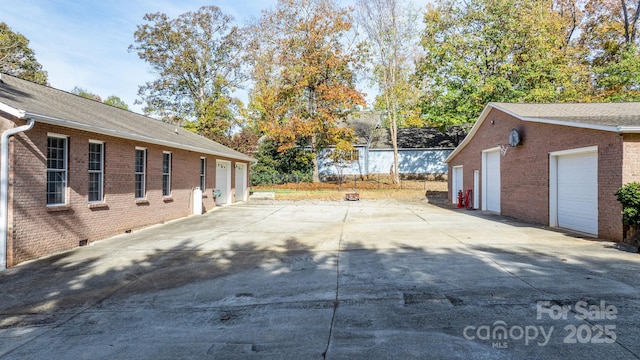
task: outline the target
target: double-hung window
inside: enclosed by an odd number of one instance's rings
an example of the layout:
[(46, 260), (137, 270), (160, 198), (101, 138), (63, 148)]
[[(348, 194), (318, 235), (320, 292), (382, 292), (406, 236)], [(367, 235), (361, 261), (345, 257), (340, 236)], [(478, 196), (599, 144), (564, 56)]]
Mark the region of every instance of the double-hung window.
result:
[(358, 149), (354, 149), (354, 150), (349, 151), (346, 158), (347, 160), (352, 162), (357, 161), (359, 161), (359, 153)]
[(142, 148), (136, 148), (135, 153), (135, 199), (145, 199), (146, 172), (146, 149)]
[(206, 158), (202, 157), (201, 159), (200, 157), (200, 188), (203, 192), (204, 193), (206, 185)]
[(89, 141), (88, 158), (88, 202), (99, 202), (103, 201), (104, 177), (104, 143), (96, 141)]
[(60, 135), (49, 135), (47, 139), (47, 190), (46, 194), (47, 205), (65, 205), (67, 201), (66, 197), (68, 165), (67, 159), (68, 155), (68, 138)]
[(172, 154), (169, 152), (163, 152), (162, 171), (162, 196), (171, 196), (171, 162)]

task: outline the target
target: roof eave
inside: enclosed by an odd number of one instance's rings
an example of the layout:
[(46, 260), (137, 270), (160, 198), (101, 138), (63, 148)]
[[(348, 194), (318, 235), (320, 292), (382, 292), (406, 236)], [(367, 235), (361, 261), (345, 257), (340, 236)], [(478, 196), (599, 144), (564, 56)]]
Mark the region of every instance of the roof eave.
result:
[(1, 102), (0, 103), (0, 111), (2, 111), (11, 115), (17, 118), (24, 119), (25, 117), (26, 112), (23, 110), (17, 109), (5, 104)]
[(583, 123), (566, 121), (556, 120), (551, 120), (542, 118), (522, 117), (518, 117), (519, 120), (530, 122), (558, 125), (571, 127), (575, 127), (587, 129), (598, 130), (613, 132), (618, 132), (619, 126), (606, 125), (602, 125)]
[(463, 140), (455, 149), (443, 162), (448, 163), (468, 144), (484, 121), (493, 107), (495, 107), (493, 103), (488, 103), (483, 110), (478, 119), (469, 132)]
[(449, 163), (471, 140), (479, 127), (484, 122), (492, 107), (522, 121), (574, 127), (588, 129), (622, 133), (640, 133), (640, 127), (626, 127), (607, 125), (602, 125), (556, 120), (522, 116), (514, 112), (508, 110), (495, 103), (488, 103), (485, 107), (479, 118), (461, 144), (445, 159), (445, 163)]
[(622, 134), (627, 133), (631, 134), (640, 133), (640, 127), (638, 126), (619, 126), (618, 128), (618, 132)]
[(523, 116), (519, 114), (501, 107), (498, 103), (489, 103), (492, 107), (520, 120), (523, 121), (548, 124), (566, 126), (605, 131), (618, 132), (619, 126), (609, 125), (602, 125), (585, 123), (559, 120), (548, 119), (541, 117), (537, 117)]
[(61, 119), (40, 114), (22, 111), (20, 118), (30, 118), (42, 123), (91, 132), (104, 135), (125, 139), (137, 141), (179, 149), (198, 152), (207, 154), (217, 156), (255, 163), (258, 160), (245, 156), (237, 156), (194, 146), (187, 145), (179, 143), (161, 140), (154, 138), (136, 134), (127, 133), (99, 127), (84, 124), (68, 120)]

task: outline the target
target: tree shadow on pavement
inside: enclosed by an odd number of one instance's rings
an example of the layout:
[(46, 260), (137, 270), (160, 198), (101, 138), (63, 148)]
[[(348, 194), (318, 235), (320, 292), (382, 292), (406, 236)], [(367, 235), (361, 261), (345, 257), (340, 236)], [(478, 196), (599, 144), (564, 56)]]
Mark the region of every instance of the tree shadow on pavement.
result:
[[(457, 243), (430, 246), (428, 234), (423, 245), (396, 240), (394, 247), (377, 248), (372, 242), (342, 240), (339, 249), (312, 244), (302, 235), (291, 234), (269, 244), (258, 240), (233, 241), (206, 250), (187, 236), (161, 248), (115, 249), (107, 243), (63, 253), (15, 267), (0, 274), (0, 356), (44, 358), (96, 357), (101, 358), (323, 358), (501, 358), (552, 357), (565, 353), (577, 358), (593, 356), (619, 358), (640, 355), (638, 323), (640, 319), (640, 263), (630, 257), (613, 258), (605, 256), (573, 255), (568, 248), (565, 255), (527, 247), (506, 249), (490, 243), (463, 246)], [(572, 317), (567, 320), (537, 319), (537, 301), (573, 305), (582, 299), (593, 305), (603, 301), (616, 305), (619, 311), (617, 339), (612, 343), (569, 347), (563, 342), (565, 333), (555, 335), (545, 347), (525, 345), (522, 338), (507, 339), (507, 348), (496, 347), (493, 338), (464, 333), (469, 326), (476, 328), (502, 321), (511, 326), (537, 326), (562, 328), (568, 324), (586, 324)], [(112, 242), (117, 246), (134, 242), (137, 235)], [(391, 239), (397, 234), (389, 233), (375, 236)]]

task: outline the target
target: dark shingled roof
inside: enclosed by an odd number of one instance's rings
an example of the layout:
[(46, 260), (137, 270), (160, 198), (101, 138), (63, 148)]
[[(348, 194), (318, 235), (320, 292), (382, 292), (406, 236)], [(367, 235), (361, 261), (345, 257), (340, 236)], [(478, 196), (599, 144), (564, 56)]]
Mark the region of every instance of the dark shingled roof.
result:
[(471, 142), (475, 134), (492, 111), (500, 111), (508, 114), (522, 121), (528, 122), (553, 124), (562, 126), (592, 129), (622, 133), (640, 133), (640, 102), (609, 103), (507, 103), (491, 102), (487, 104), (467, 136), (460, 144), (448, 157), (445, 162), (450, 162), (467, 144)]
[(579, 124), (609, 126), (640, 126), (640, 102), (628, 102), (626, 103), (561, 103), (539, 104), (509, 103), (490, 103), (489, 105), (522, 118), (545, 120), (552, 120)]
[[(423, 128), (404, 128), (398, 130), (398, 147), (401, 149), (431, 149), (435, 148), (448, 149), (454, 149), (465, 136), (464, 130), (455, 126), (444, 133), (437, 128), (429, 127)], [(348, 118), (348, 125), (354, 129), (357, 140), (357, 145), (366, 145), (372, 136), (370, 147), (372, 149), (392, 149), (391, 137), (389, 129), (381, 125), (381, 113), (376, 111), (365, 111)]]
[(123, 138), (230, 158), (245, 161), (256, 161), (237, 151), (184, 129), (129, 111), (121, 109), (93, 100), (84, 98), (64, 91), (30, 82), (5, 74), (0, 74), (0, 110), (11, 113), (15, 116), (26, 118), (34, 118), (37, 122), (41, 122)]

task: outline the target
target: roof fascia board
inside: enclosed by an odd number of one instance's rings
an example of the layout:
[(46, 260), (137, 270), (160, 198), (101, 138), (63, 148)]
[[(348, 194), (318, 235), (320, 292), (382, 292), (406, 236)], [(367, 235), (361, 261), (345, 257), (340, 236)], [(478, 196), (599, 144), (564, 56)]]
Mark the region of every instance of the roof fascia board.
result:
[[(450, 148), (398, 148), (398, 151), (452, 151), (456, 148), (448, 147)], [(380, 152), (385, 151), (389, 152), (394, 150), (391, 148), (371, 148), (368, 150), (373, 151), (378, 151)]]
[(497, 104), (490, 104), (495, 108), (505, 113), (522, 121), (541, 123), (574, 127), (598, 130), (618, 132), (618, 126), (612, 126), (589, 124), (585, 123), (573, 122), (558, 120), (547, 119), (543, 118), (522, 116), (516, 113), (506, 109), (502, 107)]
[(91, 132), (114, 137), (137, 141), (179, 149), (198, 152), (221, 157), (251, 162), (257, 162), (257, 160), (245, 156), (241, 157), (236, 156), (193, 146), (161, 140), (145, 136), (121, 132), (103, 128), (87, 125), (80, 123), (56, 118), (34, 113), (25, 113), (23, 117), (32, 118), (39, 122), (80, 130)]
[(619, 126), (618, 128), (618, 132), (621, 133), (640, 133), (640, 127), (636, 126)]
[(445, 159), (445, 163), (449, 163), (455, 155), (457, 155), (467, 144), (473, 137), (477, 131), (478, 127), (482, 124), (488, 115), (490, 108), (494, 108), (522, 121), (574, 127), (613, 132), (619, 132), (640, 133), (640, 127), (629, 127), (611, 126), (590, 124), (546, 119), (542, 118), (526, 117), (521, 116), (494, 103), (488, 103), (479, 118), (461, 144)]
[(23, 119), (25, 116), (26, 112), (23, 110), (17, 109), (5, 104), (1, 102), (0, 103), (0, 111), (2, 111), (11, 115), (17, 118)]
[(614, 132), (618, 132), (619, 127), (617, 126), (598, 125), (592, 124), (573, 122), (564, 121), (558, 120), (551, 120), (542, 118), (522, 117), (518, 117), (520, 120), (529, 122), (542, 123), (548, 124), (565, 126), (583, 128), (597, 130), (607, 131)]
[(471, 140), (482, 124), (485, 120), (492, 108), (498, 108), (492, 103), (488, 103), (483, 110), (478, 119), (471, 129), (467, 136), (463, 140), (455, 149), (444, 161), (445, 163), (449, 163)]

